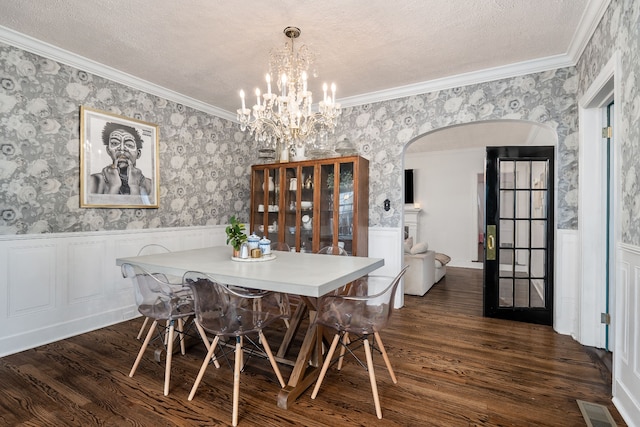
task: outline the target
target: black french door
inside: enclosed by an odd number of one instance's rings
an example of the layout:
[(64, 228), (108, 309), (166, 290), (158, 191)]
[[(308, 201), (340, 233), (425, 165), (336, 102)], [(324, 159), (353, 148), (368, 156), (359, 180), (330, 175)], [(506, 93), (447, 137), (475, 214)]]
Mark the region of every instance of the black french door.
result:
[(553, 320), (554, 200), (554, 146), (510, 146), (506, 147), (487, 147), (486, 162), (486, 204), (484, 278), (484, 316), (541, 324), (551, 325)]

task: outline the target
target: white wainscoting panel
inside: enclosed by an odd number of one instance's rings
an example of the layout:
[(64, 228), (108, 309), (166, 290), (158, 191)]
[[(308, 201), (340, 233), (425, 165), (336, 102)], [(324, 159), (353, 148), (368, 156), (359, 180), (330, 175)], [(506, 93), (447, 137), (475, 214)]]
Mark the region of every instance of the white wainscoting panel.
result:
[(579, 278), (579, 234), (577, 230), (556, 230), (555, 243), (554, 294), (554, 311), (553, 315), (554, 319), (553, 324), (554, 330), (561, 334), (570, 335), (576, 338), (579, 329), (578, 324)]
[(50, 245), (43, 246), (33, 245), (11, 247), (8, 251), (7, 262), (5, 269), (8, 280), (8, 287), (5, 301), (8, 312), (6, 318), (12, 318), (33, 315), (55, 309), (56, 304), (55, 297), (55, 281), (56, 263), (54, 247)]
[(622, 244), (618, 248), (617, 282), (615, 292), (615, 307), (612, 313), (612, 325), (615, 339), (613, 347), (613, 401), (626, 423), (630, 426), (640, 426), (640, 247)]
[(152, 243), (162, 244), (172, 251), (225, 244), (224, 224), (214, 226), (117, 231), (105, 232), (0, 236), (0, 320), (3, 326), (0, 330), (0, 357), (133, 318), (139, 315), (135, 306), (130, 280), (123, 279), (119, 268), (115, 264), (115, 258), (136, 255), (143, 246)]
[[(371, 273), (370, 276), (396, 276), (402, 267), (403, 257), (403, 233), (401, 228), (368, 227), (369, 237), (368, 256), (374, 258), (383, 258), (385, 262), (384, 266)], [(399, 308), (404, 305), (404, 281), (399, 286), (396, 292), (394, 307)]]

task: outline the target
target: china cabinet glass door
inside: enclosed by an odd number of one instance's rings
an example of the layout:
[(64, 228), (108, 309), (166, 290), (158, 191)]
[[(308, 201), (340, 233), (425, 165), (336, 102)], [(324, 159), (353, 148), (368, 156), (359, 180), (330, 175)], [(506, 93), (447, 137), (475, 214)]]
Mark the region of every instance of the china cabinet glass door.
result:
[(300, 186), (300, 233), (299, 252), (312, 252), (314, 247), (314, 232), (313, 228), (314, 206), (314, 185), (315, 187), (314, 176), (315, 171), (313, 165), (301, 167)]
[(334, 238), (337, 234), (338, 224), (336, 221), (335, 208), (335, 200), (338, 195), (337, 187), (339, 183), (338, 177), (335, 172), (335, 165), (331, 163), (321, 165), (320, 193), (320, 217), (319, 224), (320, 228), (319, 245), (318, 249), (328, 246), (333, 245)]
[(353, 224), (354, 220), (353, 216), (354, 210), (353, 163), (340, 163), (340, 176), (338, 200), (339, 200), (338, 209), (338, 219), (339, 223), (338, 234), (338, 245), (344, 248), (351, 255), (353, 251), (352, 243), (353, 239)]
[(284, 231), (279, 235), (284, 235), (284, 241), (290, 248), (297, 249), (299, 235), (297, 225), (300, 224), (299, 205), (299, 200), (297, 196), (300, 192), (301, 187), (301, 183), (299, 179), (299, 168), (296, 167), (292, 168), (286, 168), (284, 185), (286, 189), (285, 191), (284, 206), (285, 210), (284, 221)]
[(250, 232), (273, 239), (277, 239), (279, 227), (278, 221), (279, 217), (280, 195), (280, 169), (275, 169), (264, 169), (255, 174), (253, 187), (254, 191), (253, 197), (256, 202), (253, 214), (253, 221), (250, 228)]

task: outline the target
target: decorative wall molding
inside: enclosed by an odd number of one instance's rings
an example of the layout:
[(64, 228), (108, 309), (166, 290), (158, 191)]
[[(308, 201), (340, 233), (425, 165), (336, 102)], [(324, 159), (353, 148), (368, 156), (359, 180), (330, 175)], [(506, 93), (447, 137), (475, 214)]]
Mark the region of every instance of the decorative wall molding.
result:
[(554, 288), (554, 300), (553, 327), (555, 331), (561, 334), (568, 335), (579, 341), (577, 337), (578, 325), (578, 297), (580, 285), (579, 275), (580, 265), (580, 252), (579, 241), (580, 235), (578, 230), (556, 230), (555, 245)]
[(633, 422), (640, 422), (640, 403), (637, 398), (640, 387), (640, 320), (639, 316), (640, 308), (640, 247), (627, 244), (621, 244), (617, 246), (618, 258), (614, 300), (615, 309), (612, 313), (613, 343), (613, 377), (612, 391), (614, 404), (629, 426), (634, 425)]
[(3, 326), (0, 332), (0, 357), (103, 327), (139, 316), (135, 306), (131, 284), (121, 276), (120, 270), (115, 264), (116, 257), (136, 255), (142, 246), (152, 243), (160, 243), (172, 250), (181, 250), (225, 244), (224, 225), (213, 226), (76, 233), (0, 236), (0, 287), (0, 318)]
[[(401, 228), (381, 227), (368, 227), (369, 237), (368, 256), (375, 258), (383, 258), (385, 261), (384, 266), (371, 273), (371, 276), (396, 276), (402, 267), (403, 261), (403, 233)], [(404, 280), (396, 292), (396, 297), (394, 307), (401, 308), (404, 304)]]

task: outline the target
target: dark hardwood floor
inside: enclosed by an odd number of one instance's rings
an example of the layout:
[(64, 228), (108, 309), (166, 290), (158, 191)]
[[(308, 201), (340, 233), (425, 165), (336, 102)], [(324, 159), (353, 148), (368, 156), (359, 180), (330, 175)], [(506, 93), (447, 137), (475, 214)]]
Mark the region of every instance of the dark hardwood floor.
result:
[[(423, 297), (405, 296), (405, 307), (395, 312), (388, 327), (382, 335), (398, 379), (396, 386), (391, 381), (380, 356), (374, 358), (383, 413), (383, 420), (376, 419), (367, 373), (348, 358), (342, 372), (330, 370), (316, 400), (311, 400), (309, 389), (286, 411), (275, 406), (279, 388), (266, 361), (253, 359), (241, 377), (239, 425), (250, 426), (298, 425), (303, 426), (374, 425), (431, 426), (585, 426), (584, 422), (575, 399), (606, 405), (619, 426), (625, 425), (611, 402), (610, 377), (588, 350), (569, 337), (557, 334), (550, 327), (492, 319), (482, 317), (482, 270), (448, 268), (447, 276)], [(232, 370), (225, 364), (218, 370), (210, 366), (192, 402), (187, 397), (204, 355), (203, 344), (195, 343), (184, 356), (174, 356), (170, 395), (162, 396), (163, 364), (155, 362), (149, 349), (133, 378), (127, 377), (140, 344), (135, 338), (142, 319), (136, 319), (0, 359), (0, 426), (186, 426), (229, 425), (231, 418)], [(291, 369), (283, 365), (283, 375), (288, 376)]]

